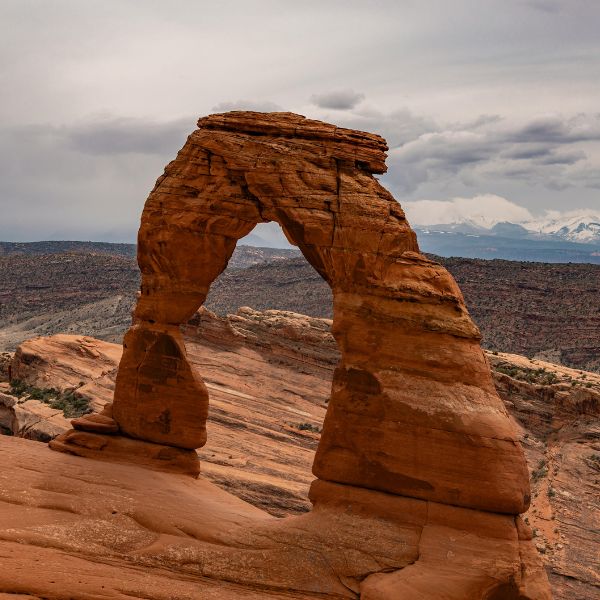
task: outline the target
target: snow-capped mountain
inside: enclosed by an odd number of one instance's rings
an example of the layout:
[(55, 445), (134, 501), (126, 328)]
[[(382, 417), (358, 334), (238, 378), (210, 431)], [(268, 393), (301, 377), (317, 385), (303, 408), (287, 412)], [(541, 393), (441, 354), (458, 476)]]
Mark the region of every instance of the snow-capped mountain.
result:
[(519, 221), (501, 221), (494, 219), (483, 220), (480, 215), (456, 220), (450, 223), (424, 226), (415, 223), (415, 228), (436, 231), (444, 231), (475, 235), (490, 235), (511, 238), (523, 238), (562, 241), (591, 244), (600, 244), (600, 212), (584, 211), (572, 211), (561, 213), (554, 211), (550, 211), (545, 215), (538, 218)]
[(596, 243), (600, 242), (600, 213), (574, 211), (569, 213), (550, 213), (543, 218), (527, 222), (521, 223), (522, 226), (530, 232), (544, 237), (548, 236), (574, 242), (585, 243)]

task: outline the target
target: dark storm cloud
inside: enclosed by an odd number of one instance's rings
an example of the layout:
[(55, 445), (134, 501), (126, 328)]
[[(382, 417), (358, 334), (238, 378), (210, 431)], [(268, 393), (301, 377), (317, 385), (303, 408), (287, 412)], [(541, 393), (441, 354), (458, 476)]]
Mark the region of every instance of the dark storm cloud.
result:
[(524, 144), (522, 145), (516, 146), (504, 151), (500, 154), (500, 158), (512, 159), (515, 160), (534, 159), (546, 156), (551, 153), (552, 149), (551, 145), (529, 144)]
[(525, 5), (535, 10), (540, 11), (546, 13), (555, 13), (560, 12), (563, 8), (564, 3), (557, 0), (526, 0)]
[[(580, 115), (573, 117), (562, 117), (558, 115), (535, 118), (518, 125), (503, 120), (475, 121), (443, 127), (436, 131), (424, 133), (392, 150), (389, 158), (390, 170), (387, 179), (403, 193), (413, 193), (423, 185), (434, 181), (440, 183), (455, 176), (470, 185), (494, 178), (522, 179), (530, 184), (541, 184), (556, 190), (576, 186), (596, 185), (596, 177), (578, 178), (576, 172), (569, 168), (590, 158), (586, 147), (600, 141), (600, 121), (597, 115)], [(597, 171), (600, 175), (600, 166), (597, 161), (587, 165), (590, 172)]]
[(520, 129), (510, 134), (512, 140), (516, 143), (542, 143), (565, 144), (586, 141), (600, 141), (600, 115), (580, 115), (567, 119), (556, 116), (539, 117), (533, 120)]
[(568, 152), (556, 152), (544, 157), (536, 159), (536, 163), (543, 165), (572, 165), (586, 158), (588, 156), (582, 151), (572, 151)]
[(336, 90), (324, 93), (312, 95), (310, 99), (312, 103), (320, 108), (339, 110), (346, 110), (354, 108), (365, 98), (364, 94), (355, 92), (354, 90), (347, 89), (345, 90)]

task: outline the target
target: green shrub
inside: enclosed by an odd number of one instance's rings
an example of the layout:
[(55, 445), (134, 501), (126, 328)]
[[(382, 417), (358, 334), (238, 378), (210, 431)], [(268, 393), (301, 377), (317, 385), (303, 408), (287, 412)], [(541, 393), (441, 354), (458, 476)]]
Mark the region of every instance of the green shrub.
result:
[[(89, 405), (89, 401), (77, 394), (75, 389), (69, 389), (62, 392), (53, 388), (39, 388), (28, 384), (20, 380), (12, 380), (10, 384), (10, 393), (19, 398), (27, 397), (27, 398), (40, 401), (57, 410), (61, 410), (66, 418), (75, 418), (91, 412), (93, 412)], [(81, 381), (80, 386), (84, 384)]]
[(548, 471), (545, 460), (541, 459), (538, 463), (537, 467), (532, 473), (531, 477), (534, 482), (536, 482), (541, 479), (547, 475)]
[(63, 411), (64, 416), (67, 418), (75, 418), (91, 412), (88, 400), (78, 395), (72, 390), (63, 393), (57, 398), (49, 403), (52, 408)]

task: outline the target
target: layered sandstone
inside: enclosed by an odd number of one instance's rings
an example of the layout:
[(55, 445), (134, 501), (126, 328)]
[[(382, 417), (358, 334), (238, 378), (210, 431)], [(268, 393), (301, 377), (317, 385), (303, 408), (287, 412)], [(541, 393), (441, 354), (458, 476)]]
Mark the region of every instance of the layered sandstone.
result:
[[(528, 473), (522, 449), (505, 407), (495, 391), (489, 367), (479, 344), (480, 334), (470, 318), (457, 285), (444, 268), (420, 254), (415, 237), (399, 205), (372, 175), (385, 171), (386, 142), (378, 136), (339, 128), (289, 113), (230, 113), (202, 118), (196, 130), (156, 184), (145, 205), (138, 240), (138, 260), (142, 274), (141, 291), (117, 375), (113, 407), (103, 415), (119, 434), (100, 441), (95, 420), (79, 419), (76, 433), (67, 433), (52, 444), (55, 449), (83, 456), (106, 456), (105, 449), (128, 458), (132, 443), (146, 457), (146, 444), (163, 445), (166, 453), (179, 451), (185, 464), (205, 442), (209, 394), (203, 379), (188, 360), (180, 326), (189, 320), (206, 298), (211, 283), (225, 269), (238, 240), (262, 222), (276, 221), (332, 289), (334, 312), (332, 331), (341, 354), (312, 471), (318, 478), (310, 490), (314, 511), (296, 521), (241, 530), (222, 542), (226, 549), (226, 578), (302, 591), (343, 594), (339, 583), (328, 585), (330, 569), (349, 592), (368, 598), (435, 597), (443, 587), (448, 598), (548, 598), (549, 590), (528, 530), (517, 515), (527, 509), (530, 499)], [(264, 536), (276, 544), (249, 569), (250, 555), (236, 544), (251, 548)], [(290, 562), (280, 571), (282, 540), (297, 539), (306, 552), (286, 554)], [(364, 558), (359, 550), (365, 523), (365, 516), (375, 541)], [(326, 558), (327, 569), (314, 571), (307, 545)], [(192, 561), (208, 564), (205, 550), (186, 547)], [(340, 547), (350, 548), (350, 555), (334, 555)]]
[(25, 381), (28, 385), (40, 388), (53, 388), (60, 391), (76, 388), (79, 395), (88, 399), (91, 408), (95, 411), (101, 410), (107, 402), (111, 402), (114, 391), (114, 381), (117, 366), (122, 354), (121, 346), (86, 336), (61, 334), (48, 337), (38, 337), (21, 343), (11, 361), (11, 379)]
[[(310, 467), (326, 408), (333, 372), (340, 356), (326, 321), (279, 311), (258, 312), (247, 308), (222, 319), (202, 309), (183, 330), (190, 362), (201, 371), (211, 397), (207, 427), (208, 442), (201, 452), (203, 477), (250, 503), (277, 516), (300, 514), (309, 510)], [(533, 544), (538, 547), (550, 576), (555, 600), (595, 600), (600, 579), (595, 557), (600, 540), (595, 525), (600, 517), (596, 500), (600, 492), (597, 457), (598, 417), (600, 408), (600, 376), (507, 354), (486, 354), (492, 362), (495, 385), (517, 425), (532, 476), (532, 508), (523, 516), (534, 530)], [(86, 372), (94, 371), (94, 357), (88, 354)], [(69, 353), (61, 350), (56, 360), (68, 359)], [(34, 401), (27, 401), (21, 405), (25, 411)], [(60, 434), (69, 426), (65, 417)]]
[(459, 289), (444, 268), (419, 254), (415, 236), (396, 201), (371, 175), (385, 171), (385, 141), (375, 135), (341, 129), (291, 114), (230, 113), (205, 117), (158, 182), (145, 205), (139, 236), (138, 258), (142, 272), (142, 293), (136, 309), (136, 322), (125, 338), (125, 351), (117, 379), (114, 415), (122, 431), (135, 438), (186, 448), (203, 446), (208, 397), (202, 383), (188, 367), (177, 326), (190, 318), (205, 298), (211, 283), (226, 266), (238, 239), (250, 232), (256, 223), (275, 220), (332, 288), (334, 307), (333, 332), (342, 353), (314, 467), (315, 474), (322, 479), (468, 507), (516, 514), (526, 509), (530, 498), (524, 459), (502, 403), (495, 393), (489, 370), (479, 346), (479, 333), (467, 314)]

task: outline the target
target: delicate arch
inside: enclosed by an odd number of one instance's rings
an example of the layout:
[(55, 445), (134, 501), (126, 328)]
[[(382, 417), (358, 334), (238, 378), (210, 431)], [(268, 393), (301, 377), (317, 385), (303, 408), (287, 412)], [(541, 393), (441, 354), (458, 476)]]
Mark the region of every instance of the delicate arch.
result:
[(139, 235), (138, 259), (142, 273), (142, 288), (132, 328), (127, 334), (115, 392), (114, 416), (122, 432), (132, 437), (182, 448), (194, 449), (204, 444), (208, 394), (200, 377), (188, 365), (179, 328), (205, 300), (210, 284), (224, 270), (237, 242), (259, 222), (278, 221), (287, 236), (332, 287), (334, 307), (333, 332), (343, 356), (334, 376), (331, 398), (313, 470), (320, 479), (456, 505), (515, 514), (525, 510), (530, 499), (526, 465), (504, 407), (495, 392), (488, 367), (479, 345), (479, 333), (468, 314), (458, 287), (446, 270), (419, 253), (416, 239), (400, 206), (372, 175), (384, 172), (386, 144), (380, 136), (338, 128), (289, 113), (233, 113), (202, 118), (175, 160), (168, 165), (145, 204)]

